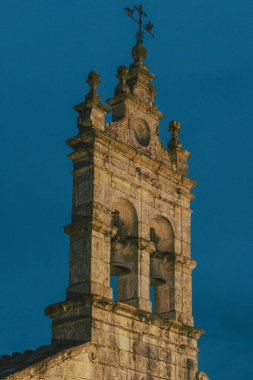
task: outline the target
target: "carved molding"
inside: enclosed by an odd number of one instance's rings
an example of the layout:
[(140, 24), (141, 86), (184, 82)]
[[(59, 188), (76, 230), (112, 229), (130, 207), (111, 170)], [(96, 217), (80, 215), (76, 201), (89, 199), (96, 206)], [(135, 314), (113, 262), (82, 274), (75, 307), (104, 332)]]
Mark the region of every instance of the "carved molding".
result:
[(66, 233), (71, 236), (79, 235), (85, 232), (93, 230), (103, 233), (106, 236), (113, 236), (115, 232), (115, 229), (101, 221), (96, 219), (92, 220), (85, 220), (75, 223), (70, 224), (65, 226), (64, 229), (65, 233)]
[[(45, 313), (48, 317), (53, 318), (59, 317), (63, 314), (71, 312), (72, 313), (78, 312), (80, 308), (95, 306), (104, 310), (112, 311), (120, 315), (130, 315), (134, 319), (140, 319), (141, 316), (148, 324), (152, 321), (159, 327), (163, 328), (165, 336), (169, 339), (170, 337), (169, 333), (170, 331), (174, 332), (197, 339), (206, 332), (202, 330), (194, 327), (189, 325), (189, 326), (176, 321), (165, 319), (159, 315), (153, 314), (144, 310), (137, 309), (132, 306), (119, 302), (115, 302), (112, 300), (96, 295), (84, 295), (75, 299), (51, 305), (46, 308)], [(208, 377), (202, 380), (210, 380)], [(204, 374), (201, 371), (200, 374)], [(200, 380), (202, 378), (196, 378)]]

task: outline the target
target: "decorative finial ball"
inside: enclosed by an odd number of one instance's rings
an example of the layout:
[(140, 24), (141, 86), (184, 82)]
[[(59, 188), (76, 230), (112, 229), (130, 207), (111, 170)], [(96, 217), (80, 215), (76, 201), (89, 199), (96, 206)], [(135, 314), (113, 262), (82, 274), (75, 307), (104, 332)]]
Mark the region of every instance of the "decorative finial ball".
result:
[(132, 51), (132, 55), (134, 59), (135, 63), (139, 63), (143, 64), (143, 63), (147, 56), (147, 49), (142, 45), (144, 44), (138, 43), (137, 45), (133, 47)]
[(128, 71), (128, 68), (126, 66), (122, 65), (118, 67), (117, 70), (117, 77), (119, 80), (126, 79)]
[(87, 82), (91, 88), (96, 88), (100, 83), (100, 76), (97, 72), (93, 71), (92, 71), (88, 73), (88, 77)]

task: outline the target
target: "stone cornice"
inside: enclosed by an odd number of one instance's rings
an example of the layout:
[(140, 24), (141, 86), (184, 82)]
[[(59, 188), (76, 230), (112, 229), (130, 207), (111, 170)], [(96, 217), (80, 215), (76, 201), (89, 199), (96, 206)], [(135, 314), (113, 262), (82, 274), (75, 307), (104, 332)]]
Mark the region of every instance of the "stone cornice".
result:
[(69, 235), (72, 236), (79, 235), (85, 232), (89, 231), (94, 230), (98, 232), (102, 232), (105, 236), (110, 236), (114, 235), (114, 229), (106, 224), (99, 220), (87, 218), (83, 220), (82, 221), (73, 223), (65, 226), (64, 228), (64, 232)]
[(177, 173), (170, 168), (165, 166), (164, 162), (155, 160), (151, 158), (144, 154), (140, 149), (138, 150), (135, 148), (113, 138), (108, 136), (104, 133), (100, 131), (96, 131), (96, 136), (100, 143), (106, 142), (106, 148), (110, 147), (113, 150), (118, 153), (124, 153), (126, 157), (134, 161), (135, 163), (147, 168), (148, 169), (152, 168), (152, 170), (162, 175), (167, 179), (173, 180), (174, 183), (176, 178), (178, 184), (180, 183), (183, 177), (183, 184), (187, 185), (189, 189), (191, 184), (193, 188), (198, 184), (189, 178), (181, 175)]
[[(117, 153), (122, 154), (131, 160), (136, 164), (153, 171), (162, 176), (165, 180), (169, 180), (177, 184), (178, 187), (181, 187), (181, 194), (190, 199), (194, 199), (195, 195), (183, 190), (182, 187), (189, 190), (197, 185), (197, 182), (187, 177), (177, 173), (173, 169), (169, 167), (162, 161), (158, 161), (145, 155), (140, 149), (138, 150), (134, 147), (115, 139), (104, 132), (92, 130), (78, 135), (66, 141), (69, 146), (75, 149), (75, 146), (81, 146), (81, 144), (93, 144), (97, 140), (101, 145), (105, 147), (104, 151), (95, 145), (95, 149), (97, 149), (104, 153), (108, 153), (108, 147)], [(87, 148), (84, 145), (84, 148), (69, 154), (69, 156), (73, 161), (87, 156), (82, 150)]]
[(81, 150), (82, 148), (82, 144), (84, 149), (86, 147), (84, 144), (89, 144), (94, 143), (95, 134), (95, 130), (91, 128), (87, 129), (85, 133), (81, 133), (73, 137), (66, 140), (66, 144), (72, 148), (73, 149), (75, 149), (76, 146), (80, 147)]
[[(134, 307), (121, 302), (116, 302), (110, 299), (95, 295), (85, 295), (80, 297), (48, 306), (45, 311), (46, 316), (52, 318), (56, 318), (66, 314), (71, 314), (81, 308), (98, 308), (137, 320), (141, 321), (144, 323), (153, 324), (158, 327), (166, 330), (167, 332), (172, 331), (192, 338), (199, 339), (199, 337), (205, 333), (203, 330), (178, 322), (164, 318), (160, 316)], [(94, 309), (92, 313), (94, 316)]]
[[(90, 151), (85, 150), (84, 152), (84, 150), (80, 150), (80, 151), (70, 153), (69, 155), (68, 153), (68, 157), (73, 161), (82, 160), (80, 159), (90, 158), (92, 152)], [(91, 147), (90, 149), (92, 149)]]

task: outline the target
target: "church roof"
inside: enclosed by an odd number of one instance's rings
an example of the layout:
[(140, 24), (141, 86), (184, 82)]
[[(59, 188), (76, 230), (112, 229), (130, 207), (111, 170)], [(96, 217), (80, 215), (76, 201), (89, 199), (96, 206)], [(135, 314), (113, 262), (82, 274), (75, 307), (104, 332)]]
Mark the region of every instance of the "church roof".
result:
[(70, 344), (66, 345), (49, 345), (41, 346), (35, 350), (25, 350), (23, 353), (15, 352), (11, 355), (4, 355), (0, 356), (0, 379), (6, 377), (30, 366), (41, 361), (70, 347)]

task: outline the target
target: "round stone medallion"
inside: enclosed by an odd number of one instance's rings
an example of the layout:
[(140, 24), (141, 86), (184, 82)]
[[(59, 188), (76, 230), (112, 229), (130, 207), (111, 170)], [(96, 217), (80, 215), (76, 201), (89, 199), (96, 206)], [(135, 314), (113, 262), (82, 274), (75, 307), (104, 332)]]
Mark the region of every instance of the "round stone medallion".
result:
[(136, 140), (141, 146), (146, 147), (149, 145), (150, 141), (150, 129), (147, 122), (143, 119), (139, 118), (135, 120), (133, 125), (134, 135)]

